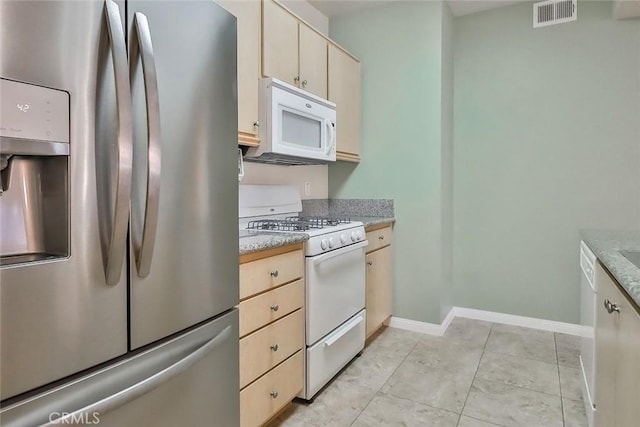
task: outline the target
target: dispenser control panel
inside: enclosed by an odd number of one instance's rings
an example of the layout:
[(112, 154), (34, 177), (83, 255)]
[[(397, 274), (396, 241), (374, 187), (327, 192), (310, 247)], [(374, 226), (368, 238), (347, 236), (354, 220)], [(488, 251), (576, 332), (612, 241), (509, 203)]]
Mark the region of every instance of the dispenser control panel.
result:
[(69, 96), (67, 92), (0, 78), (0, 137), (7, 137), (32, 140), (69, 143)]

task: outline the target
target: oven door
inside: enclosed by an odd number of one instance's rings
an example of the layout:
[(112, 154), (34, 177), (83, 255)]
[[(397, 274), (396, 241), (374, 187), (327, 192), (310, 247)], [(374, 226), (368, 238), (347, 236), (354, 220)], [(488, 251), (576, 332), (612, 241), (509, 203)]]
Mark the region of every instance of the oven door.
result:
[(281, 154), (314, 159), (321, 161), (335, 161), (336, 153), (335, 143), (336, 135), (336, 114), (335, 110), (323, 105), (275, 87), (272, 90), (271, 106), (272, 110), (271, 123), (272, 127), (271, 131), (272, 151)]
[(365, 251), (368, 241), (364, 241), (334, 251), (306, 258), (306, 279), (307, 283), (306, 296), (306, 342), (309, 347), (365, 307)]

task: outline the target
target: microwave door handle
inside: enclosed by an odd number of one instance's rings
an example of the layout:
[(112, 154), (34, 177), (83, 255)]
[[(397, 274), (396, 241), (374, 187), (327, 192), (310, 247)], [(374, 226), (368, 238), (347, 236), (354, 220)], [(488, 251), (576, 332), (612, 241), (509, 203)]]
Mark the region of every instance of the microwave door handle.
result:
[[(154, 248), (158, 220), (161, 174), (161, 140), (160, 107), (155, 60), (150, 30), (147, 18), (142, 12), (135, 12), (133, 25), (135, 30), (132, 34), (130, 70), (131, 87), (133, 87), (135, 71), (139, 60), (141, 60), (144, 84), (147, 121), (147, 181), (143, 223), (137, 218), (142, 213), (132, 210), (132, 238), (138, 277), (147, 277), (150, 271)], [(136, 210), (141, 209), (140, 203), (135, 203)], [(134, 168), (139, 165), (134, 161)]]
[(329, 131), (327, 135), (328, 135), (328, 142), (326, 152), (327, 156), (330, 153), (333, 148), (335, 144), (335, 130), (334, 126), (330, 120), (326, 119), (325, 120), (325, 125), (328, 129)]

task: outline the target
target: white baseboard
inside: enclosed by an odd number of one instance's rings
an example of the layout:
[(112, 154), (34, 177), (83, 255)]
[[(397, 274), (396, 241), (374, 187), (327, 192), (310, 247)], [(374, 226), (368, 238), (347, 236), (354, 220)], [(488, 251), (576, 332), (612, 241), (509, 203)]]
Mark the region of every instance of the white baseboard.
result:
[(580, 336), (581, 332), (581, 325), (548, 320), (480, 310), (461, 307), (453, 307), (440, 325), (392, 316), (388, 326), (436, 336), (443, 336), (450, 323), (456, 317), (460, 317), (522, 327)]
[(500, 313), (460, 307), (454, 307), (453, 310), (456, 317), (460, 317), (478, 320), (482, 320), (492, 322), (541, 330), (579, 336), (581, 333), (582, 325), (536, 318)]
[(453, 307), (440, 325), (432, 323), (424, 322), (392, 316), (389, 322), (389, 326), (401, 329), (437, 336), (443, 336), (452, 319), (455, 317)]

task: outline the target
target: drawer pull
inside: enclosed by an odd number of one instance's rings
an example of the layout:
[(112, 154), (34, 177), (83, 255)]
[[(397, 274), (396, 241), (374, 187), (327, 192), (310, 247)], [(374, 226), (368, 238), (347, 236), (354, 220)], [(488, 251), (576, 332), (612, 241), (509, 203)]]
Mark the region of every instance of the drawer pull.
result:
[(372, 261), (368, 261), (367, 264), (367, 265), (372, 266), (373, 264), (373, 262)]
[(332, 336), (324, 342), (324, 347), (329, 347), (339, 340), (350, 331), (356, 327), (365, 320), (363, 316), (359, 316), (356, 318), (352, 319), (344, 324), (341, 329), (339, 329), (335, 332), (333, 336)]
[(604, 302), (604, 306), (608, 313), (610, 314), (614, 312), (618, 312), (619, 314), (620, 310), (616, 303), (611, 303), (607, 298)]
[(270, 275), (275, 278), (277, 278), (279, 273), (278, 270), (274, 270), (272, 271), (271, 271)]
[(272, 398), (276, 399), (278, 396), (278, 392), (276, 391), (272, 391), (270, 394)]
[(270, 346), (271, 350), (274, 352), (278, 351), (278, 344), (274, 344)]
[(277, 312), (279, 309), (279, 305), (277, 304), (272, 304), (270, 308), (273, 312)]
[(378, 237), (380, 241), (381, 240), (384, 240), (384, 236), (382, 235)]

